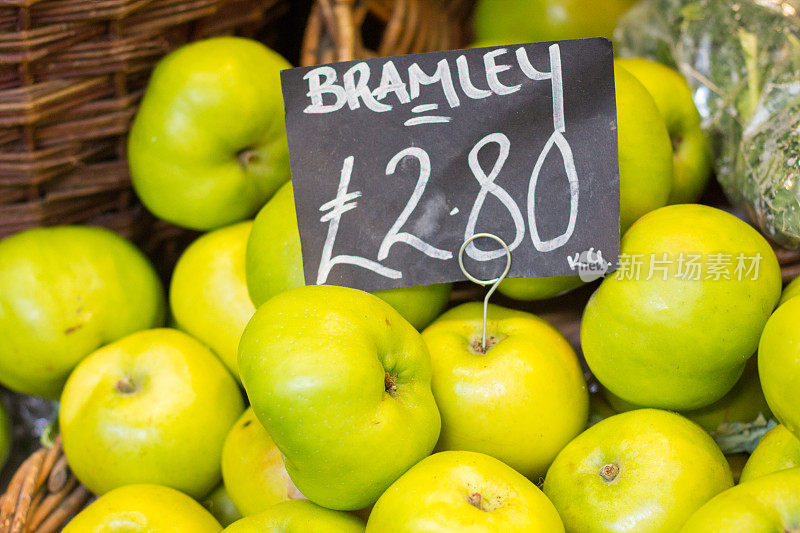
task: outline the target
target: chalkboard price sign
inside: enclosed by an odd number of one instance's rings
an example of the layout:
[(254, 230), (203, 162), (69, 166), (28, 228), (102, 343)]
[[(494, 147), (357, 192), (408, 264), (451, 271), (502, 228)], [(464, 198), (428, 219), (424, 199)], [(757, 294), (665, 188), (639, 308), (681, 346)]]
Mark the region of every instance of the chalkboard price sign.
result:
[[(596, 38), (379, 58), (282, 71), (282, 80), (293, 184), (306, 283), (332, 284), (372, 290), (463, 280), (456, 256), (462, 244), (475, 233), (488, 232), (503, 238), (513, 253), (510, 277), (575, 275), (581, 257), (603, 258), (614, 263), (619, 250), (619, 181), (612, 49), (609, 40)], [(475, 277), (493, 278), (505, 267), (505, 253), (495, 242), (476, 240), (465, 249), (465, 264)]]

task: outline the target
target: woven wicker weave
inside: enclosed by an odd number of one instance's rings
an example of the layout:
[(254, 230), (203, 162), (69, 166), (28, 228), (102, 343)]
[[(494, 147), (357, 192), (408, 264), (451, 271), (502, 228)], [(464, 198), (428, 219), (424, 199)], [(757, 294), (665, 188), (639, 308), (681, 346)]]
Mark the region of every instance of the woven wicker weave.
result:
[[(315, 3), (307, 26), (301, 58), (302, 65), (309, 65), (381, 56), (409, 54), (437, 50), (448, 50), (464, 46), (467, 42), (467, 24), (452, 24), (453, 21), (466, 21), (473, 2), (465, 0), (320, 0)], [(370, 27), (378, 29), (378, 37), (371, 48), (366, 45)]]
[[(151, 236), (164, 236), (165, 224), (153, 231), (154, 220), (147, 216), (131, 192), (124, 152), (125, 136), (152, 67), (167, 52), (188, 41), (209, 36), (231, 34), (252, 35), (282, 3), (277, 0), (0, 0), (0, 237), (34, 226), (75, 223), (102, 224), (138, 241), (147, 236), (146, 249), (158, 246)], [(179, 232), (169, 231), (167, 235), (173, 239)]]
[[(125, 136), (153, 64), (168, 51), (189, 40), (230, 33), (254, 35), (268, 16), (290, 1), (265, 0), (0, 0), (0, 237), (34, 226), (70, 223), (87, 223), (107, 226), (137, 241), (166, 272), (185, 243), (187, 232), (150, 218), (131, 191), (124, 153)], [(301, 63), (306, 64), (462, 47), (470, 0), (319, 0), (314, 3), (305, 32)], [(0, 503), (0, 533), (57, 532), (92, 496), (71, 474), (58, 439), (52, 447), (39, 449), (20, 466)]]
[(0, 499), (0, 530), (4, 533), (21, 533), (25, 532), (48, 533), (59, 531), (68, 520), (89, 501), (91, 495), (87, 489), (81, 485), (70, 471), (64, 455), (59, 437), (52, 447), (39, 449), (18, 469), (6, 492)]

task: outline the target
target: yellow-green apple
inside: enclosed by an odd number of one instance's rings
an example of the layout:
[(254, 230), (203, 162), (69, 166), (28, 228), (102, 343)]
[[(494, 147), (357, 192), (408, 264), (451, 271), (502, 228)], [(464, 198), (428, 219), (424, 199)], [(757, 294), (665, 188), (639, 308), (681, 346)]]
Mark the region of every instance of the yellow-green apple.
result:
[(283, 292), (259, 307), (243, 333), (239, 349), (239, 367), (243, 383), (255, 414), (284, 456), (284, 462), (291, 479), (303, 495), (322, 506), (340, 510), (357, 510), (374, 503), (383, 491), (405, 471), (431, 452), (439, 436), (440, 418), (431, 390), (431, 360), (422, 336), (396, 311), (380, 298), (358, 290), (332, 286), (306, 286)]
[(363, 533), (365, 528), (364, 524), (360, 519), (349, 513), (327, 509), (305, 500), (297, 500), (278, 503), (259, 513), (244, 518), (236, 522), (225, 529), (225, 533)]
[(701, 119), (694, 102), (691, 90), (685, 78), (677, 71), (663, 64), (643, 58), (625, 58), (617, 60), (616, 65), (621, 66), (639, 80), (650, 93), (664, 119), (673, 147), (673, 166), (672, 187), (668, 202), (672, 204), (696, 202), (701, 196), (708, 182), (713, 164), (710, 145), (706, 136), (701, 127)]
[(596, 0), (589, 5), (583, 0), (479, 0), (475, 6), (474, 27), (475, 37), (481, 41), (502, 44), (582, 38), (602, 36), (610, 39), (619, 16), (623, 14), (637, 0)]
[[(256, 307), (280, 292), (305, 285), (299, 232), (297, 224), (292, 186), (290, 182), (283, 186), (257, 215), (247, 247), (246, 271), (249, 294)], [(376, 291), (372, 293), (391, 305), (418, 330), (422, 329), (441, 313), (447, 303), (451, 288), (450, 283)]]
[(71, 468), (80, 481), (96, 494), (102, 494), (122, 485), (145, 483), (164, 485), (180, 490), (196, 498), (203, 498), (221, 482), (221, 452), (226, 435), (244, 409), (243, 400), (236, 382), (216, 356), (198, 341), (178, 330), (155, 329), (135, 333), (97, 350), (78, 365), (67, 381), (61, 399), (59, 420), (65, 454)]
[(252, 222), (247, 221), (213, 231), (202, 236), (192, 243), (181, 256), (173, 272), (169, 293), (171, 309), (178, 328), (190, 334), (211, 348), (238, 380), (237, 351), (241, 334), (255, 309), (248, 295), (245, 277), (245, 253)]
[(202, 504), (215, 518), (224, 527), (242, 518), (242, 516), (235, 507), (223, 485), (219, 485), (213, 492), (203, 499)]
[(448, 451), (435, 454), (422, 460), (388, 488), (375, 505), (367, 524), (367, 533), (415, 533), (419, 532), (442, 533), (461, 531), (496, 533), (504, 532), (563, 533), (564, 527), (555, 508), (532, 482), (499, 460), (480, 453), (464, 451)]
[(708, 206), (682, 204), (662, 208), (644, 216), (622, 237), (620, 270), (604, 280), (589, 301), (583, 315), (581, 337), (584, 357), (597, 379), (616, 396), (634, 404), (677, 410), (697, 409), (712, 404), (731, 390), (741, 376), (747, 361), (756, 350), (761, 332), (780, 295), (781, 277), (777, 259), (770, 245), (756, 230), (731, 214)]
[(584, 533), (603, 532), (671, 533), (677, 531), (696, 510), (713, 497), (733, 485), (732, 473), (725, 457), (710, 436), (697, 425), (678, 414), (652, 409), (641, 409), (610, 417), (589, 428), (566, 446), (554, 461), (547, 474), (543, 490), (556, 507), (568, 532)]
[(292, 499), (301, 499), (305, 498), (295, 487), (286, 470), (281, 453), (254, 414), (252, 408), (248, 408), (231, 429), (225, 441), (222, 453), (222, 474), (226, 489), (237, 510), (244, 516), (255, 514), (277, 503)]
[(0, 384), (21, 393), (57, 398), (70, 372), (85, 357), (99, 347), (136, 331), (162, 325), (165, 312), (163, 288), (152, 266), (142, 253), (126, 240), (111, 231), (92, 227), (63, 226), (27, 230), (0, 241), (0, 371)]
[[(683, 411), (680, 414), (697, 423), (713, 436), (726, 431), (726, 425), (737, 423), (748, 424), (762, 417), (768, 419), (772, 414), (762, 391), (758, 373), (757, 358), (754, 356), (748, 360), (742, 376), (737, 383), (724, 397), (708, 406), (699, 409)], [(608, 390), (604, 390), (605, 396), (612, 408), (618, 412), (624, 412), (649, 406), (635, 405), (616, 396)]]
[(135, 484), (118, 488), (102, 496), (82, 511), (66, 525), (62, 533), (111, 533), (134, 532), (193, 533), (219, 533), (223, 528), (212, 515), (192, 498), (176, 490), (163, 486), (147, 484)]
[(683, 533), (793, 533), (800, 530), (800, 468), (792, 468), (747, 481), (718, 495), (703, 506), (692, 516), (679, 532)]
[(791, 433), (782, 425), (778, 425), (765, 434), (761, 439), (745, 465), (741, 478), (742, 482), (748, 481), (779, 471), (791, 468), (800, 467), (800, 440)]
[(532, 480), (542, 476), (563, 446), (586, 428), (589, 404), (588, 392), (577, 355), (568, 342), (555, 328), (533, 314), (490, 305), (488, 311), (486, 348), (482, 347), (483, 303), (472, 302), (461, 305), (447, 312), (422, 332), (431, 355), (433, 393), (442, 418), (442, 427), (437, 450), (463, 450), (485, 453), (500, 460)]
[[(620, 230), (623, 234), (636, 220), (647, 213), (667, 204), (672, 186), (673, 161), (671, 140), (664, 121), (652, 97), (644, 86), (633, 76), (615, 62), (615, 75), (620, 193)], [(520, 300), (538, 300), (552, 297), (582, 285), (583, 281), (577, 276), (509, 279), (502, 282), (498, 289), (503, 295)]]
[(741, 377), (734, 387), (721, 399), (706, 407), (680, 413), (701, 426), (713, 436), (724, 433), (726, 425), (740, 423), (748, 424), (762, 417), (769, 420), (772, 414), (761, 387), (758, 371), (757, 358), (754, 356), (749, 359)]
[(132, 184), (145, 206), (158, 217), (178, 225), (194, 229), (209, 230), (240, 221), (252, 216), (290, 175), (279, 72), (291, 67), (283, 57), (256, 41), (234, 37), (217, 37), (185, 45), (166, 56), (154, 69), (129, 135), (128, 156)]
[(797, 277), (791, 282), (787, 285), (783, 291), (779, 305), (781, 305), (792, 298), (796, 296), (800, 296), (800, 277)]
[(12, 444), (12, 428), (10, 419), (7, 410), (1, 401), (0, 404), (0, 470), (4, 466), (8, 458)]
[(567, 292), (584, 284), (579, 276), (558, 276), (556, 277), (526, 278), (511, 278), (503, 280), (498, 288), (499, 292), (505, 296), (516, 300), (529, 301), (548, 299)]
[(620, 191), (620, 226), (622, 234), (637, 220), (645, 214), (667, 204), (672, 185), (672, 174), (673, 170), (672, 147), (667, 127), (653, 99), (645, 87), (633, 76), (615, 62), (615, 83), (617, 110), (618, 148)]
[(792, 298), (777, 309), (765, 326), (759, 343), (759, 371), (765, 396), (775, 416), (791, 433), (800, 439), (800, 328), (797, 321), (800, 316), (800, 298)]

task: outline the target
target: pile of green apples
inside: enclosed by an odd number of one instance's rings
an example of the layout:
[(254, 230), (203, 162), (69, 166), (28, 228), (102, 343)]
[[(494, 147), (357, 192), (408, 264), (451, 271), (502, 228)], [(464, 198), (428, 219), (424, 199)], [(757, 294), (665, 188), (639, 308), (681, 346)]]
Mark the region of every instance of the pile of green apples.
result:
[[(351, 533), (476, 532), (800, 532), (800, 325), (800, 281), (781, 292), (781, 272), (771, 245), (749, 225), (723, 210), (696, 204), (709, 178), (712, 157), (687, 85), (677, 71), (640, 59), (618, 60), (616, 70), (623, 240), (620, 253), (641, 258), (640, 277), (618, 272), (604, 278), (584, 308), (580, 345), (594, 380), (589, 384), (579, 355), (557, 329), (530, 312), (490, 305), (483, 344), (483, 304), (474, 301), (448, 309), (449, 284), (368, 293), (343, 287), (305, 285), (288, 161), (278, 72), (289, 64), (256, 41), (219, 37), (189, 45), (167, 56), (154, 72), (130, 135), (129, 154), (133, 184), (146, 207), (165, 220), (206, 232), (183, 252), (166, 291), (148, 259), (128, 241), (105, 229), (68, 226), (27, 230), (0, 241), (0, 384), (17, 392), (60, 400), (59, 427), (67, 460), (78, 479), (99, 497), (66, 525), (66, 533), (98, 531)], [(582, 284), (578, 277), (506, 280), (499, 290), (517, 300), (546, 299)], [(736, 475), (718, 439), (741, 427), (756, 449)], [(658, 259), (693, 254), (706, 268), (717, 255), (735, 258), (715, 276), (686, 279), (681, 261), (655, 265)], [(759, 257), (757, 275), (736, 276), (736, 256)], [(759, 440), (758, 420), (779, 422)]]

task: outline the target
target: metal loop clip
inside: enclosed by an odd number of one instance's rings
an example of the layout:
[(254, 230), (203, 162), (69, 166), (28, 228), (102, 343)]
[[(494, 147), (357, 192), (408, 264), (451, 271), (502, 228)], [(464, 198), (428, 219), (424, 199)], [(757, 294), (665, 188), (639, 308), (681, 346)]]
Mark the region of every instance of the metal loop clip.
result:
[[(507, 244), (499, 237), (493, 234), (487, 233), (477, 233), (466, 240), (462, 245), (459, 251), (458, 258), (459, 267), (465, 276), (471, 281), (482, 286), (492, 285), (484, 298), (483, 315), (482, 350), (486, 349), (488, 303), (491, 296), (510, 271), (511, 263), (511, 252)], [(463, 257), (465, 251), (468, 245), (478, 238), (488, 238), (493, 240), (500, 244), (506, 255), (506, 265), (504, 270), (499, 277), (488, 280), (482, 280), (471, 275), (464, 266)]]

